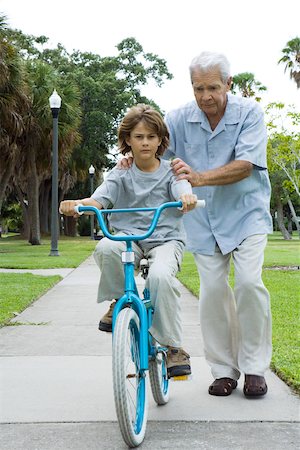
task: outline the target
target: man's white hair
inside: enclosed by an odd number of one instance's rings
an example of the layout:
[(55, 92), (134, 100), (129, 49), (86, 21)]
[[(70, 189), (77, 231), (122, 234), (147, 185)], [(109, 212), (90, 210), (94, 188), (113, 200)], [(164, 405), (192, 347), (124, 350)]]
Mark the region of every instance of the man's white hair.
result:
[(217, 69), (220, 70), (222, 82), (225, 84), (230, 76), (230, 65), (228, 60), (224, 54), (214, 52), (204, 51), (192, 59), (191, 63), (189, 67), (191, 78), (194, 70), (199, 70), (205, 72), (207, 72), (213, 69)]

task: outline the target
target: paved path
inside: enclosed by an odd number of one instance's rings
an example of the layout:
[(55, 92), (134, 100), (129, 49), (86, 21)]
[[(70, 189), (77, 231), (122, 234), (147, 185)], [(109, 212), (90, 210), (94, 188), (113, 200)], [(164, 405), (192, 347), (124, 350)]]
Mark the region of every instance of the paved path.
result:
[[(88, 259), (75, 270), (71, 268), (63, 280), (13, 320), (31, 325), (11, 326), (0, 329), (0, 448), (11, 450), (121, 449), (126, 448), (120, 435), (114, 409), (111, 373), (111, 335), (97, 331), (98, 320), (107, 308), (108, 303), (100, 305), (95, 302), (99, 272), (92, 258)], [(209, 369), (204, 359), (198, 317), (198, 301), (182, 286), (182, 296), (184, 331), (184, 348), (191, 353), (193, 375), (189, 381), (171, 382), (171, 397), (169, 403), (161, 408), (157, 406), (149, 395), (149, 420), (143, 449), (241, 449), (278, 450), (299, 448), (299, 413), (300, 401), (281, 380), (270, 371), (266, 374), (270, 392), (263, 399), (247, 400), (242, 393), (243, 379), (230, 397), (208, 396), (207, 389), (212, 380)]]

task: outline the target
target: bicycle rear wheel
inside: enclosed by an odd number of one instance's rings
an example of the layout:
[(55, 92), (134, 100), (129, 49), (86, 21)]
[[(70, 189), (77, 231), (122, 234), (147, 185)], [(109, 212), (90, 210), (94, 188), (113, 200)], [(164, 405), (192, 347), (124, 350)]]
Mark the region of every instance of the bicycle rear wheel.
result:
[(129, 308), (125, 308), (118, 314), (113, 335), (113, 343), (112, 362), (114, 395), (116, 411), (121, 432), (124, 440), (129, 447), (136, 447), (143, 441), (146, 429), (147, 415), (147, 396), (145, 371), (140, 371), (140, 358), (139, 337), (140, 333), (139, 318), (133, 309)]
[[(149, 375), (152, 393), (153, 397), (155, 401), (158, 405), (163, 405), (167, 403), (169, 399), (169, 382), (167, 374), (167, 369), (166, 356), (165, 352), (157, 352), (156, 357), (149, 361)], [(157, 342), (154, 346), (158, 347)]]

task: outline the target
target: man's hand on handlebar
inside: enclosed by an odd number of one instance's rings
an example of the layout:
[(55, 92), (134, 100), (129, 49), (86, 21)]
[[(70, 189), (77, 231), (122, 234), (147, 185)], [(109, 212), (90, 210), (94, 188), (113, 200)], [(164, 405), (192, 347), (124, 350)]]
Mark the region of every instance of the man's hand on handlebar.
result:
[(194, 194), (183, 194), (180, 196), (180, 200), (181, 200), (183, 204), (182, 209), (183, 213), (186, 213), (190, 211), (196, 207), (197, 205), (197, 196)]

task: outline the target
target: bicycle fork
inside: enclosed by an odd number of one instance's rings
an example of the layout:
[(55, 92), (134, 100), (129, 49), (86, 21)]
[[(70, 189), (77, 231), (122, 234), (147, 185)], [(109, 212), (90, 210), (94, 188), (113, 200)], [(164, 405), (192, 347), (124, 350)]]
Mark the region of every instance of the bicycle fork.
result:
[(126, 241), (126, 251), (122, 253), (122, 263), (124, 264), (125, 286), (125, 293), (116, 303), (113, 313), (113, 317), (112, 332), (114, 332), (114, 328), (117, 316), (122, 309), (127, 306), (130, 305), (138, 315), (140, 323), (139, 343), (140, 353), (140, 369), (143, 371), (148, 369), (148, 322), (147, 317), (148, 311), (143, 303), (139, 298), (134, 276), (135, 259), (135, 255), (132, 249), (132, 241)]

